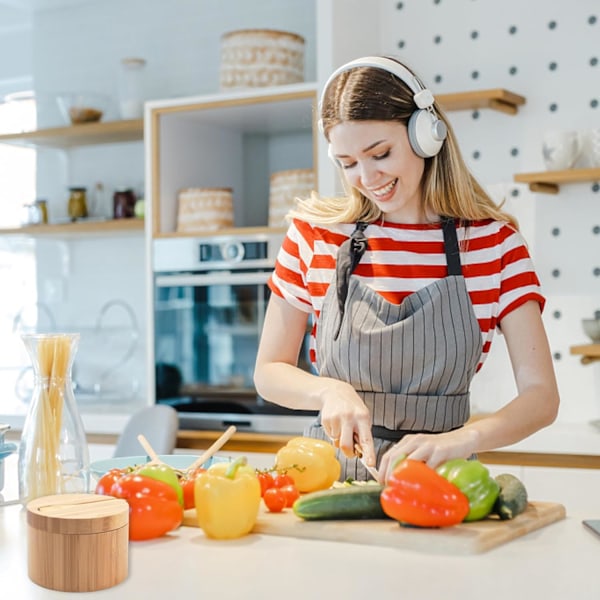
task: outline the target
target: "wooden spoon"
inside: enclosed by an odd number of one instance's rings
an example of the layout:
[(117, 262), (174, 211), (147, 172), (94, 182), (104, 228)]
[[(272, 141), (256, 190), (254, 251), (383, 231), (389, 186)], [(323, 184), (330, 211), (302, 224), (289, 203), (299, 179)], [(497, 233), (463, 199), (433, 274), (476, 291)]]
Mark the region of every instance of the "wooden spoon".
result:
[(236, 427), (232, 425), (203, 453), (203, 454), (186, 469), (186, 471), (191, 471), (199, 467), (203, 464), (217, 452), (232, 436), (236, 431)]
[(136, 437), (151, 460), (146, 464), (164, 464), (164, 461), (161, 460), (148, 441), (142, 433)]

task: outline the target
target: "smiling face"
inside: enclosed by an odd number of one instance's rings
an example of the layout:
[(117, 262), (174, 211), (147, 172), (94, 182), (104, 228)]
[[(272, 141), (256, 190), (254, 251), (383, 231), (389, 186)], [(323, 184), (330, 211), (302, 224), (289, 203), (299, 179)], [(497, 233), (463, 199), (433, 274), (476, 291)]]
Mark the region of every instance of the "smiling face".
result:
[(386, 221), (401, 223), (425, 223), (431, 221), (434, 215), (427, 215), (423, 209), (421, 183), (424, 170), (425, 161), (414, 153), (410, 146), (406, 125), (396, 121), (344, 121), (333, 126), (329, 133), (332, 154), (339, 164), (348, 183), (370, 200), (384, 213)]

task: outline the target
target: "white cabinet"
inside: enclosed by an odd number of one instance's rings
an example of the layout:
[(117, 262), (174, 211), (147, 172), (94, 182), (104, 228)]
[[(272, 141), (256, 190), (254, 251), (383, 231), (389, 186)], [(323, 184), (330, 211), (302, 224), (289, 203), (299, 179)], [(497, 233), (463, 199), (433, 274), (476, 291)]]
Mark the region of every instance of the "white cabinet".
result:
[(316, 163), (313, 120), (316, 98), (316, 86), (312, 84), (297, 84), (215, 95), (151, 102), (146, 105), (146, 162), (147, 166), (146, 197), (151, 202), (146, 216), (151, 219), (152, 237), (168, 237), (177, 233), (178, 190), (193, 187), (226, 187), (234, 189), (234, 227), (266, 227), (268, 218), (269, 177), (276, 171), (291, 169), (312, 169)]

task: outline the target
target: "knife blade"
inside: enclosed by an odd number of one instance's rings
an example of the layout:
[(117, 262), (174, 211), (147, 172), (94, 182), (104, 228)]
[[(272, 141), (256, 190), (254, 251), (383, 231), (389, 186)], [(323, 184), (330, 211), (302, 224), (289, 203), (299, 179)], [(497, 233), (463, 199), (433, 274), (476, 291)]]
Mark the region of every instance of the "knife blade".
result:
[(362, 448), (359, 443), (355, 440), (354, 449), (355, 454), (359, 461), (365, 468), (368, 472), (375, 480), (375, 481), (379, 481), (379, 476), (378, 471), (374, 467), (370, 466), (364, 461)]

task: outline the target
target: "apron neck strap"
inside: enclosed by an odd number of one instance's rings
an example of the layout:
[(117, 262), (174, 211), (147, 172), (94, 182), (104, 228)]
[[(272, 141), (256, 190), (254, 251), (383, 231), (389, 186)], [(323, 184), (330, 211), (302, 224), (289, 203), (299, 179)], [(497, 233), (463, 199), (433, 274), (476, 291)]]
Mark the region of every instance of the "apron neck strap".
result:
[(460, 258), (459, 246), (457, 236), (455, 218), (443, 217), (442, 222), (445, 251), (449, 276), (462, 276), (462, 268)]

